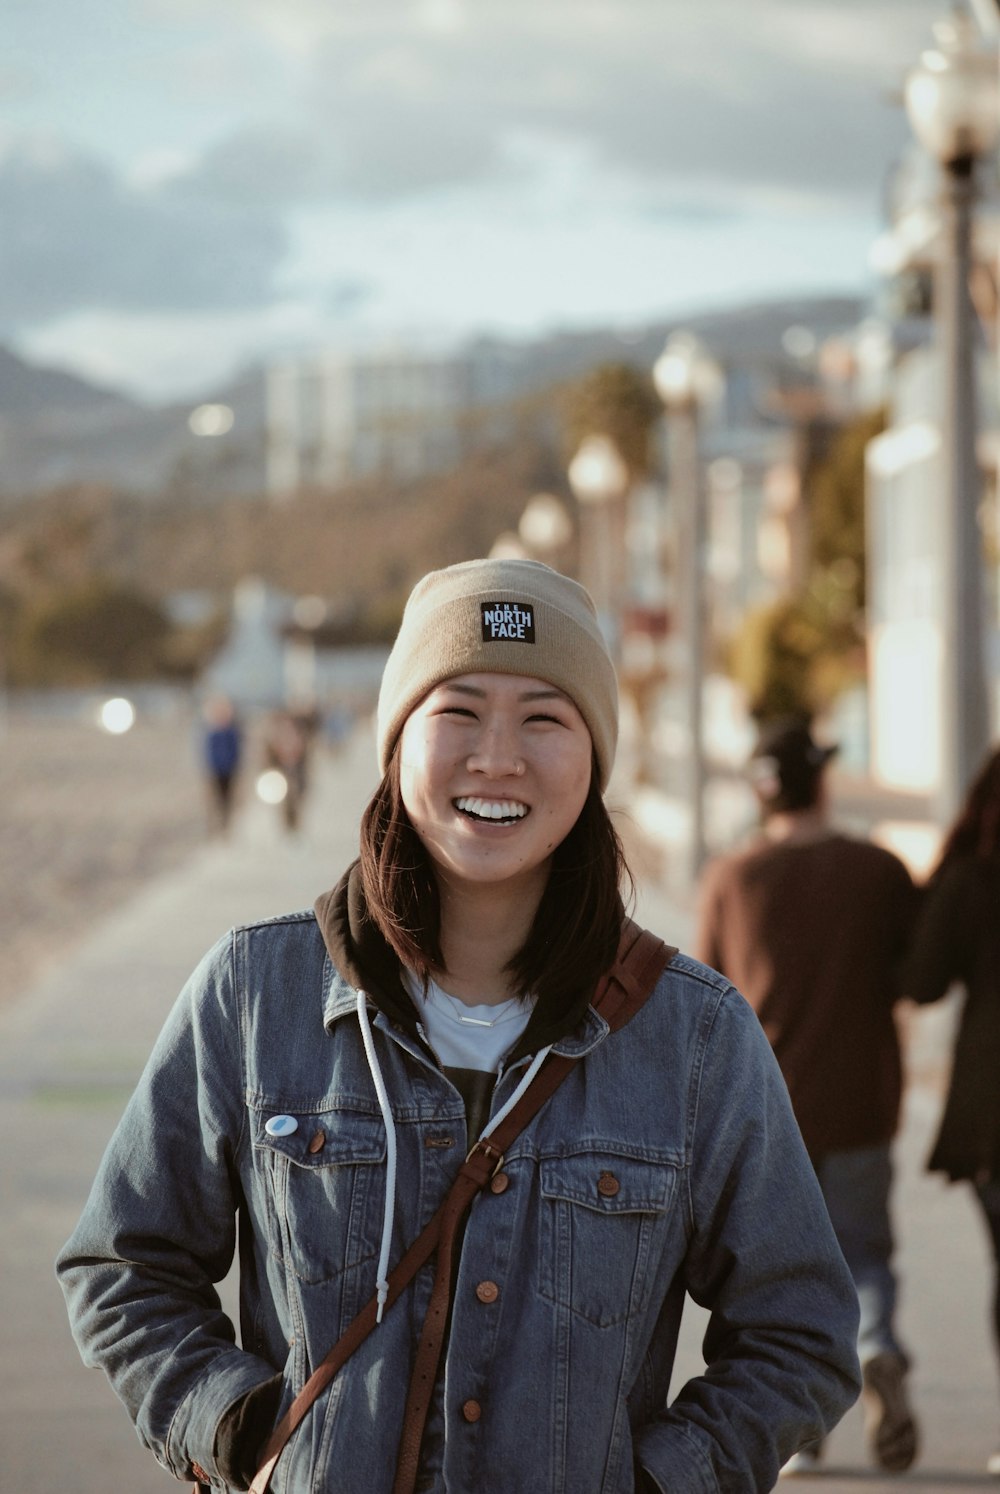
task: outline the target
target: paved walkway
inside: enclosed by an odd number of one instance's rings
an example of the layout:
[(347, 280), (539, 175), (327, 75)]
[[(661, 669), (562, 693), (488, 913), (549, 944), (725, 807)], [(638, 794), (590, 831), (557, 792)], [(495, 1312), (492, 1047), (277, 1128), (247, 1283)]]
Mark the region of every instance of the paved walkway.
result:
[[(4, 1203), (0, 1216), (0, 1491), (21, 1494), (105, 1494), (109, 1488), (135, 1494), (162, 1494), (175, 1485), (142, 1449), (101, 1375), (83, 1370), (71, 1340), (51, 1263), (79, 1213), (108, 1136), (178, 988), (209, 944), (231, 924), (310, 904), (354, 856), (359, 812), (374, 782), (370, 748), (359, 738), (342, 759), (321, 761), (300, 837), (283, 836), (275, 811), (250, 805), (229, 841), (207, 845), (182, 869), (154, 883), (94, 931), (74, 955), (0, 1015), (0, 1186)], [(897, 1198), (904, 1291), (902, 1325), (916, 1357), (915, 1389), (925, 1427), (925, 1454), (918, 1469), (906, 1478), (876, 1479), (865, 1465), (859, 1411), (852, 1411), (832, 1440), (826, 1476), (797, 1482), (799, 1488), (858, 1493), (908, 1485), (939, 1493), (997, 1485), (980, 1474), (987, 1454), (1000, 1439), (995, 1372), (986, 1330), (987, 1254), (965, 1195), (921, 1174), (920, 1163), (939, 1103), (942, 1018), (929, 1012), (913, 1026), (915, 1071), (899, 1148), (900, 1181)], [(648, 884), (640, 896), (639, 917), (682, 946), (688, 941), (689, 913)], [(680, 1378), (698, 1372), (700, 1318), (693, 1312), (683, 1334)]]

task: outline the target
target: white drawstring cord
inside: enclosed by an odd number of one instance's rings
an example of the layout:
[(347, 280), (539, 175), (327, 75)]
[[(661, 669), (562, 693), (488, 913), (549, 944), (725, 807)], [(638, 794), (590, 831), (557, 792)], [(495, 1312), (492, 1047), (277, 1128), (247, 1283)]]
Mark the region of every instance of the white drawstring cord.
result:
[(489, 1136), (506, 1116), (512, 1110), (534, 1078), (551, 1049), (551, 1043), (537, 1052), (521, 1080), (508, 1100), (492, 1118), (483, 1130), (479, 1139), (483, 1139)]
[(357, 994), (357, 1008), (366, 1055), (386, 1129), (387, 1153), (387, 1173), (381, 1246), (377, 1270), (377, 1307), (376, 1322), (381, 1323), (389, 1288), (388, 1267), (394, 1218), (396, 1167), (396, 1134), (390, 1103), (376, 1055), (367, 1009), (367, 994), (360, 989)]

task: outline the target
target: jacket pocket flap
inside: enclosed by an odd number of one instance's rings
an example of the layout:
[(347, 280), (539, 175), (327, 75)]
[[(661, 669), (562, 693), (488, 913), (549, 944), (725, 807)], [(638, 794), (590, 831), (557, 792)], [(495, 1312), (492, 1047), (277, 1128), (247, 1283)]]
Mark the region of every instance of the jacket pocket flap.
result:
[(608, 1152), (588, 1151), (569, 1156), (542, 1158), (540, 1165), (540, 1184), (543, 1197), (566, 1200), (603, 1213), (664, 1213), (673, 1184), (674, 1169), (662, 1163)]
[(289, 1134), (271, 1134), (266, 1129), (267, 1122), (278, 1116), (279, 1112), (259, 1112), (255, 1119), (254, 1145), (286, 1158), (293, 1164), (310, 1169), (382, 1163), (386, 1154), (386, 1141), (384, 1125), (380, 1117), (338, 1111), (304, 1113), (280, 1112), (282, 1116), (289, 1114), (297, 1125)]

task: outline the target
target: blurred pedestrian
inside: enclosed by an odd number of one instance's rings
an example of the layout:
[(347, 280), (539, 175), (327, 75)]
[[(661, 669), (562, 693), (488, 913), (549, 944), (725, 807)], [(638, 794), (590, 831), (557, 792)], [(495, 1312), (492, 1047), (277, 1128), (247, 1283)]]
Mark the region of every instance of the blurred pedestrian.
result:
[[(930, 1170), (943, 1172), (953, 1181), (968, 1181), (982, 1210), (994, 1256), (993, 1329), (996, 1346), (1000, 1352), (1000, 753), (997, 749), (984, 764), (948, 834), (929, 882), (904, 977), (905, 991), (920, 1004), (937, 1001), (957, 982), (965, 989), (944, 1115), (927, 1164)], [(1000, 1446), (988, 1459), (988, 1472), (1000, 1477)]]
[[(901, 969), (915, 911), (916, 893), (906, 867), (886, 849), (835, 831), (830, 821), (826, 768), (837, 748), (819, 745), (804, 722), (785, 718), (763, 728), (748, 769), (762, 815), (762, 829), (749, 844), (709, 863), (701, 886), (696, 955), (736, 982), (756, 1011), (784, 1074), (799, 1125), (860, 1299), (859, 1343), (869, 1446), (876, 1464), (894, 1473), (910, 1467), (917, 1453), (918, 1432), (905, 1387), (909, 1360), (893, 1323), (897, 1296), (889, 1206), (891, 1175), (890, 1143), (896, 1130), (901, 1092), (901, 1057), (892, 1008), (901, 991)], [(816, 1467), (822, 1447), (805, 1446), (785, 1471), (802, 1473)]]
[[(726, 981), (639, 931), (624, 915), (622, 850), (603, 801), (617, 739), (617, 681), (590, 596), (573, 581), (533, 561), (473, 561), (427, 575), (412, 594), (382, 682), (377, 720), (381, 782), (361, 821), (361, 856), (314, 910), (239, 928), (217, 944), (187, 985), (106, 1156), (83, 1217), (58, 1266), (86, 1362), (104, 1366), (147, 1443), (172, 1473), (234, 1488), (263, 1490), (282, 1447), (281, 1491), (617, 1491), (769, 1490), (791, 1449), (832, 1426), (858, 1393), (856, 1300), (772, 1054), (751, 1011)], [(685, 1291), (711, 1308), (704, 1373), (667, 1396)], [(215, 1294), (236, 1249), (238, 1215), (242, 1348)], [(435, 1269), (401, 1275), (428, 1231)]]
[(279, 771), (285, 780), (285, 792), (281, 800), (282, 811), (285, 828), (292, 833), (299, 828), (302, 808), (308, 785), (308, 764), (310, 740), (308, 726), (304, 720), (288, 709), (281, 709), (271, 713), (266, 726), (264, 741), (264, 759), (267, 769)]
[(211, 826), (223, 832), (227, 831), (231, 819), (236, 781), (242, 756), (242, 731), (231, 701), (223, 696), (213, 696), (206, 701), (203, 708), (203, 734), (202, 739), (203, 757), (209, 792), (209, 813)]

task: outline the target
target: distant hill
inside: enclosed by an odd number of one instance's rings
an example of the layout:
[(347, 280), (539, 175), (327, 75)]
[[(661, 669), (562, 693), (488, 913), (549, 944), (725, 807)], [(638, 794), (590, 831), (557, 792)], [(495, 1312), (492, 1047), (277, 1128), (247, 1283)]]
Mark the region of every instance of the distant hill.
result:
[(95, 414), (99, 412), (137, 410), (138, 406), (124, 395), (100, 387), (69, 373), (33, 365), (24, 361), (8, 350), (0, 346), (0, 418), (13, 416), (34, 417), (42, 411)]
[[(0, 347), (0, 435), (4, 456), (0, 469), (0, 497), (26, 495), (73, 483), (96, 482), (141, 495), (175, 496), (183, 501), (262, 494), (265, 487), (265, 371), (251, 366), (221, 389), (205, 390), (200, 399), (152, 408), (65, 372), (34, 366)], [(626, 329), (603, 328), (557, 333), (531, 341), (481, 340), (472, 346), (500, 351), (510, 372), (514, 396), (532, 395), (581, 377), (597, 364), (614, 361), (650, 369), (675, 325), (664, 321)], [(866, 308), (858, 297), (819, 297), (736, 307), (683, 318), (683, 326), (699, 335), (713, 355), (736, 369), (791, 361), (782, 348), (782, 335), (791, 325), (809, 326), (819, 339), (855, 326)], [(236, 416), (231, 432), (211, 439), (191, 434), (187, 416), (200, 401), (229, 404)]]

